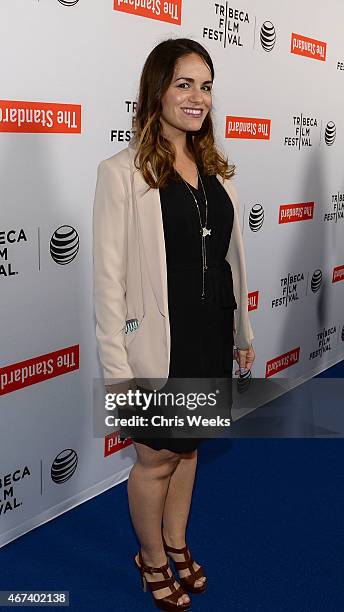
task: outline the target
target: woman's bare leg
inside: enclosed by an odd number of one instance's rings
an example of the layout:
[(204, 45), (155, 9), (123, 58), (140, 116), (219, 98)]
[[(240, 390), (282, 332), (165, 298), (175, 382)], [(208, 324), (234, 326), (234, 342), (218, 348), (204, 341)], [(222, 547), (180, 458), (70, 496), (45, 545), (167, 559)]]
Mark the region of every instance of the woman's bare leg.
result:
[[(163, 514), (163, 531), (166, 542), (169, 546), (180, 548), (185, 546), (185, 536), (189, 513), (191, 502), (197, 463), (197, 450), (190, 453), (183, 454), (176, 468), (171, 476), (168, 487)], [(174, 561), (184, 561), (184, 554), (170, 553)], [(191, 573), (188, 569), (183, 569), (179, 574), (181, 578), (187, 576)], [(195, 581), (195, 586), (197, 587), (202, 585), (206, 578), (203, 577)], [(200, 566), (194, 561), (194, 569), (197, 570)]]
[[(164, 449), (157, 451), (143, 444), (133, 442), (137, 453), (137, 461), (131, 470), (127, 484), (130, 513), (136, 533), (141, 544), (142, 557), (145, 564), (155, 567), (160, 567), (166, 563), (166, 554), (164, 550), (161, 534), (162, 517), (166, 495), (171, 475), (179, 463), (180, 455)], [(158, 599), (168, 596), (171, 592), (170, 588), (158, 589), (152, 594)], [(145, 574), (148, 581), (164, 580), (163, 573)], [(185, 594), (178, 599), (178, 603), (186, 603), (190, 601), (189, 595)], [(175, 581), (175, 588), (179, 583)], [(168, 574), (172, 575), (171, 569)]]

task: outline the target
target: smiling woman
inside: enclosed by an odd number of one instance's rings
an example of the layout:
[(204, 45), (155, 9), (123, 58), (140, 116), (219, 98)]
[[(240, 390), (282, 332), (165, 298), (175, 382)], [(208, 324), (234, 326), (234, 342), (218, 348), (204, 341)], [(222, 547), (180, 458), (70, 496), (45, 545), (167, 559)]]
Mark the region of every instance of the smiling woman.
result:
[[(146, 59), (141, 76), (136, 115), (135, 134), (126, 151), (121, 151), (102, 163), (99, 170), (94, 211), (94, 249), (97, 331), (105, 371), (131, 384), (144, 385), (138, 389), (143, 393), (157, 384), (170, 399), (166, 408), (159, 406), (163, 417), (176, 414), (174, 400), (182, 390), (183, 378), (188, 380), (187, 389), (193, 394), (205, 388), (215, 392), (214, 382), (232, 377), (234, 339), (242, 348), (236, 351), (241, 366), (249, 367), (255, 357), (251, 342), (253, 336), (248, 317), (248, 297), (238, 201), (235, 190), (229, 180), (234, 174), (234, 168), (220, 152), (215, 143), (211, 114), (214, 66), (207, 50), (196, 41), (184, 39), (167, 39), (155, 47)], [(184, 612), (191, 605), (188, 593), (203, 593), (208, 581), (203, 568), (192, 557), (184, 539), (197, 463), (197, 448), (204, 435), (203, 427), (182, 436), (172, 421), (166, 433), (156, 427), (139, 431), (120, 432), (121, 440), (130, 435), (137, 453), (137, 461), (129, 474), (128, 491), (130, 514), (142, 548), (133, 560), (141, 575), (144, 590), (150, 589), (159, 609)], [(172, 557), (179, 575), (175, 581), (167, 558)], [(138, 322), (131, 334), (124, 334), (124, 328), (133, 321)], [(211, 405), (212, 416), (218, 417), (217, 406)], [(200, 404), (197, 411), (199, 417), (205, 417)], [(231, 397), (228, 393), (227, 410), (231, 408)]]
[(212, 104), (212, 91), (215, 73), (212, 60), (205, 48), (197, 42), (186, 39), (170, 39), (156, 46), (146, 60), (141, 76), (135, 123), (136, 167), (140, 169), (147, 184), (154, 188), (163, 188), (171, 177), (177, 182), (181, 182), (181, 175), (194, 186), (196, 182), (196, 165), (204, 170), (207, 175), (218, 175), (227, 180), (234, 175), (235, 166), (229, 164), (215, 144), (211, 114)]

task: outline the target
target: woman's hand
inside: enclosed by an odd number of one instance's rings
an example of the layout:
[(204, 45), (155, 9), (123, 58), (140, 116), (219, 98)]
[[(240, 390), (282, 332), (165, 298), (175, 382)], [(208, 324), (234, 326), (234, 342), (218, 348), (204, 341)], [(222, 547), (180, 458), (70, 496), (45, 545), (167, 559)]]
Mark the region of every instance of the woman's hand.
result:
[(247, 371), (251, 369), (252, 364), (255, 358), (255, 353), (252, 345), (247, 349), (243, 349), (235, 348), (233, 355), (239, 366), (239, 369), (235, 371), (236, 376), (238, 374), (244, 375)]

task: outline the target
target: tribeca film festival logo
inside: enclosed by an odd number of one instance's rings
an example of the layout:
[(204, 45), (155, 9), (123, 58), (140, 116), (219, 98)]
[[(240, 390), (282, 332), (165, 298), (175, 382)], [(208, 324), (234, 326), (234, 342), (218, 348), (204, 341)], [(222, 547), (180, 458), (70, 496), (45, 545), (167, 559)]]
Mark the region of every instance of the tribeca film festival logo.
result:
[(4, 515), (21, 507), (23, 503), (16, 495), (15, 487), (17, 488), (22, 480), (28, 477), (31, 477), (31, 472), (26, 464), (24, 467), (18, 468), (14, 471), (0, 476), (0, 517), (4, 516)]
[(326, 55), (327, 43), (325, 42), (314, 39), (294, 33), (291, 33), (291, 53), (302, 56), (322, 61), (326, 61)]
[(249, 13), (244, 10), (239, 9), (229, 6), (228, 2), (224, 3), (214, 3), (214, 10), (217, 21), (217, 27), (213, 28), (206, 26), (203, 27), (203, 38), (216, 41), (222, 44), (224, 48), (229, 46), (244, 47), (243, 36), (247, 36), (248, 26), (250, 23)]
[(52, 464), (51, 469), (51, 479), (57, 484), (61, 484), (66, 482), (72, 477), (76, 470), (78, 462), (78, 457), (76, 451), (73, 449), (68, 448), (60, 452), (55, 458)]
[(270, 119), (233, 116), (226, 116), (225, 138), (255, 139), (270, 140), (271, 123)]
[(79, 248), (79, 236), (76, 230), (72, 226), (64, 225), (56, 229), (51, 238), (50, 243), (50, 253), (53, 260), (60, 265), (65, 265), (70, 263), (77, 255)]
[(320, 358), (327, 352), (332, 350), (332, 347), (334, 338), (334, 334), (336, 334), (337, 330), (336, 325), (330, 326), (332, 327), (324, 328), (320, 331), (316, 333), (316, 338), (317, 348), (309, 354), (309, 360), (312, 360), (316, 358)]
[[(251, 21), (250, 15), (247, 11), (229, 6), (227, 1), (222, 3), (214, 3), (214, 11), (217, 22), (215, 27), (204, 26), (202, 33), (203, 38), (216, 41), (225, 48), (232, 46), (239, 48), (244, 47), (248, 40), (248, 26)], [(260, 41), (262, 49), (267, 52), (271, 52), (275, 47), (277, 35), (274, 24), (271, 21), (265, 20), (260, 29)]]
[(110, 138), (111, 142), (129, 142), (131, 138), (135, 131), (135, 121), (137, 106), (137, 101), (124, 100), (125, 107), (125, 111), (130, 117), (131, 125), (130, 129), (121, 128), (117, 129), (112, 129), (110, 133)]
[(182, 0), (165, 1), (161, 0), (114, 0), (114, 10), (136, 15), (139, 16), (158, 20), (179, 25), (181, 25)]
[(304, 274), (305, 273), (301, 272), (296, 274), (290, 274), (280, 279), (281, 295), (282, 296), (272, 299), (271, 303), (271, 307), (274, 308), (281, 306), (285, 306), (286, 307), (292, 302), (298, 301), (300, 298), (300, 292), (303, 288), (304, 280)]
[(13, 229), (5, 231), (0, 231), (0, 278), (9, 277), (13, 276), (18, 274), (18, 270), (15, 269), (15, 265), (12, 260), (9, 259), (9, 248), (18, 243), (20, 249), (22, 243), (26, 243), (28, 242), (26, 234), (23, 228), (19, 229), (20, 230)]
[(39, 133), (81, 133), (81, 106), (75, 104), (53, 103), (24, 101), (0, 100), (0, 132)]
[(333, 222), (337, 223), (339, 220), (343, 220), (344, 216), (344, 192), (338, 192), (331, 195), (331, 199), (329, 205), (331, 207), (331, 211), (324, 214), (324, 218), (323, 221), (329, 222)]
[(294, 131), (293, 136), (284, 136), (284, 146), (293, 147), (300, 149), (304, 147), (312, 147), (312, 138), (314, 137), (314, 133), (318, 127), (318, 120), (314, 117), (308, 116), (303, 116), (302, 113), (298, 116), (293, 116), (292, 120), (293, 122), (293, 127)]

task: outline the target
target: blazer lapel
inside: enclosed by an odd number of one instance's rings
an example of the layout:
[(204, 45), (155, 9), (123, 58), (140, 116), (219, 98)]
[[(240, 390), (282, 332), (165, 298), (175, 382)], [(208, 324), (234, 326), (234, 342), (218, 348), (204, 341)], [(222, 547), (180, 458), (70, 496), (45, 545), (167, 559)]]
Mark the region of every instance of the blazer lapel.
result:
[[(127, 149), (130, 159), (133, 193), (136, 201), (142, 240), (146, 257), (147, 266), (152, 287), (160, 311), (163, 316), (168, 316), (168, 293), (167, 276), (166, 253), (163, 224), (159, 189), (153, 189), (148, 186), (141, 173), (134, 165), (134, 158), (136, 150), (131, 141)], [(231, 191), (230, 184), (228, 180), (223, 181), (221, 176), (217, 174), (217, 177), (226, 190), (232, 201), (234, 208), (234, 214), (235, 218), (234, 223), (239, 222), (236, 202)], [(228, 258), (228, 252), (226, 258)]]
[(134, 165), (135, 148), (129, 144), (128, 150), (130, 158), (133, 192), (136, 202), (142, 239), (148, 271), (153, 291), (155, 295), (159, 310), (163, 316), (168, 316), (168, 300), (167, 277), (166, 254), (162, 216), (159, 189), (153, 189), (148, 186), (139, 170)]

